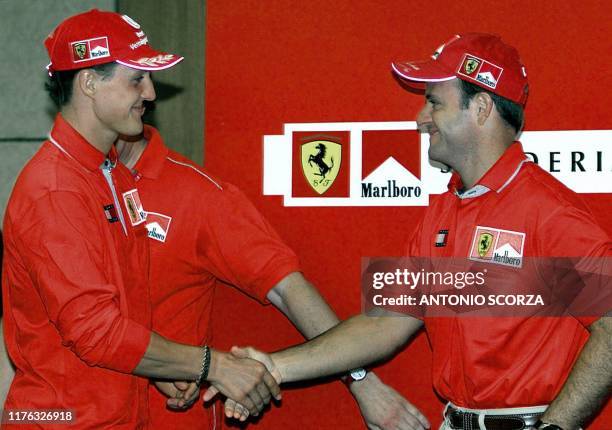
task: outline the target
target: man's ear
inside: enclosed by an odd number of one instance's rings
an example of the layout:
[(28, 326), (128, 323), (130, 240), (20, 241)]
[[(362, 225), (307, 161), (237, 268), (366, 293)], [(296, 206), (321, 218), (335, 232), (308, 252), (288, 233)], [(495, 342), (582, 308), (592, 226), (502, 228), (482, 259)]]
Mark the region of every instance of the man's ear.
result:
[(76, 78), (79, 91), (88, 97), (94, 97), (98, 86), (99, 77), (93, 70), (89, 69), (84, 69), (79, 71)]
[(486, 121), (489, 117), (491, 113), (494, 106), (494, 102), (490, 95), (484, 92), (481, 92), (476, 94), (472, 100), (475, 110), (476, 108), (477, 121), (479, 125), (484, 125)]

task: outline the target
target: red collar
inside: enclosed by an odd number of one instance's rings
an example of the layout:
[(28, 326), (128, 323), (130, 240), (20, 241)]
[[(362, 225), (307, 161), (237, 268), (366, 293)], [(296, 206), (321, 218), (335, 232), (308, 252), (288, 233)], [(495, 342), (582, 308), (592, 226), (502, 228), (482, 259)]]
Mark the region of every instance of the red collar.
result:
[(114, 145), (110, 149), (109, 154), (104, 154), (96, 148), (90, 143), (59, 114), (57, 114), (53, 127), (50, 133), (50, 141), (62, 151), (89, 170), (92, 171), (98, 170), (106, 158), (110, 159), (114, 166), (117, 161), (117, 154)]
[[(498, 192), (513, 179), (522, 162), (529, 160), (524, 152), (520, 142), (516, 141), (510, 146), (509, 146), (499, 159), (494, 164), (481, 178), (475, 186), (479, 185)], [(453, 172), (448, 187), (449, 191), (453, 193), (463, 189), (463, 185), (460, 177), (457, 172)]]
[(162, 138), (157, 129), (148, 125), (144, 125), (144, 136), (148, 143), (147, 144), (142, 154), (134, 167), (136, 174), (153, 179), (157, 178), (160, 174), (169, 151), (165, 145)]

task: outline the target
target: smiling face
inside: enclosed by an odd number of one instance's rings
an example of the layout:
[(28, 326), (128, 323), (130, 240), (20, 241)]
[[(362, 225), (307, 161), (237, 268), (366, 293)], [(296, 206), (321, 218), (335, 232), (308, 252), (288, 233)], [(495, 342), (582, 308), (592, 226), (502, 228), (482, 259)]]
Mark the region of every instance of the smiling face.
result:
[(443, 163), (455, 169), (461, 163), (469, 156), (473, 149), (474, 143), (474, 133), (476, 125), (476, 119), (473, 114), (471, 106), (467, 108), (462, 108), (461, 93), (457, 78), (453, 80), (427, 84), (425, 95), (426, 101), (416, 120), (420, 131), (429, 133), (430, 137), (429, 157), (433, 160)]
[(141, 133), (143, 129), (142, 116), (145, 110), (143, 104), (145, 100), (151, 101), (155, 99), (155, 92), (151, 78), (150, 72), (134, 69), (118, 64), (110, 77), (99, 77), (96, 83), (97, 90), (93, 105), (94, 113), (102, 127), (117, 134), (132, 136)]

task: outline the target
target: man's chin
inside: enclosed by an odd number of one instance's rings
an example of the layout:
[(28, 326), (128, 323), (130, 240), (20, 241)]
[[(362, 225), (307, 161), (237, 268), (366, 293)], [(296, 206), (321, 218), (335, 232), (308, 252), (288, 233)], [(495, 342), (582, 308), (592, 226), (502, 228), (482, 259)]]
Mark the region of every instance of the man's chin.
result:
[(430, 140), (430, 145), (428, 151), (428, 155), (429, 159), (436, 162), (443, 163), (445, 158), (441, 152), (442, 152), (440, 146), (439, 148), (439, 143), (437, 144), (432, 144)]
[(127, 125), (120, 130), (118, 131), (120, 135), (129, 137), (130, 136), (137, 136), (141, 134), (142, 134), (144, 128), (143, 124), (144, 123), (140, 120), (136, 121), (132, 121), (129, 125)]
[(450, 164), (448, 158), (442, 153), (441, 148), (435, 145), (430, 145), (428, 152), (428, 155), (430, 163), (433, 167), (441, 169), (444, 173), (450, 171)]

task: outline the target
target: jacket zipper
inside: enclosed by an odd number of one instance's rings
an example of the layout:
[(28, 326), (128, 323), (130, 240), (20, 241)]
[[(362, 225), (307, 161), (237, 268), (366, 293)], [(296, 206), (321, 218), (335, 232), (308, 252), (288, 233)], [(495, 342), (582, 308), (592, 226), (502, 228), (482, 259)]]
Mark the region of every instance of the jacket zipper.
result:
[(100, 167), (112, 194), (115, 206), (117, 210), (118, 216), (123, 228), (124, 233), (127, 237), (127, 230), (121, 207), (119, 203), (112, 177), (112, 170), (114, 166), (110, 160), (106, 158)]

